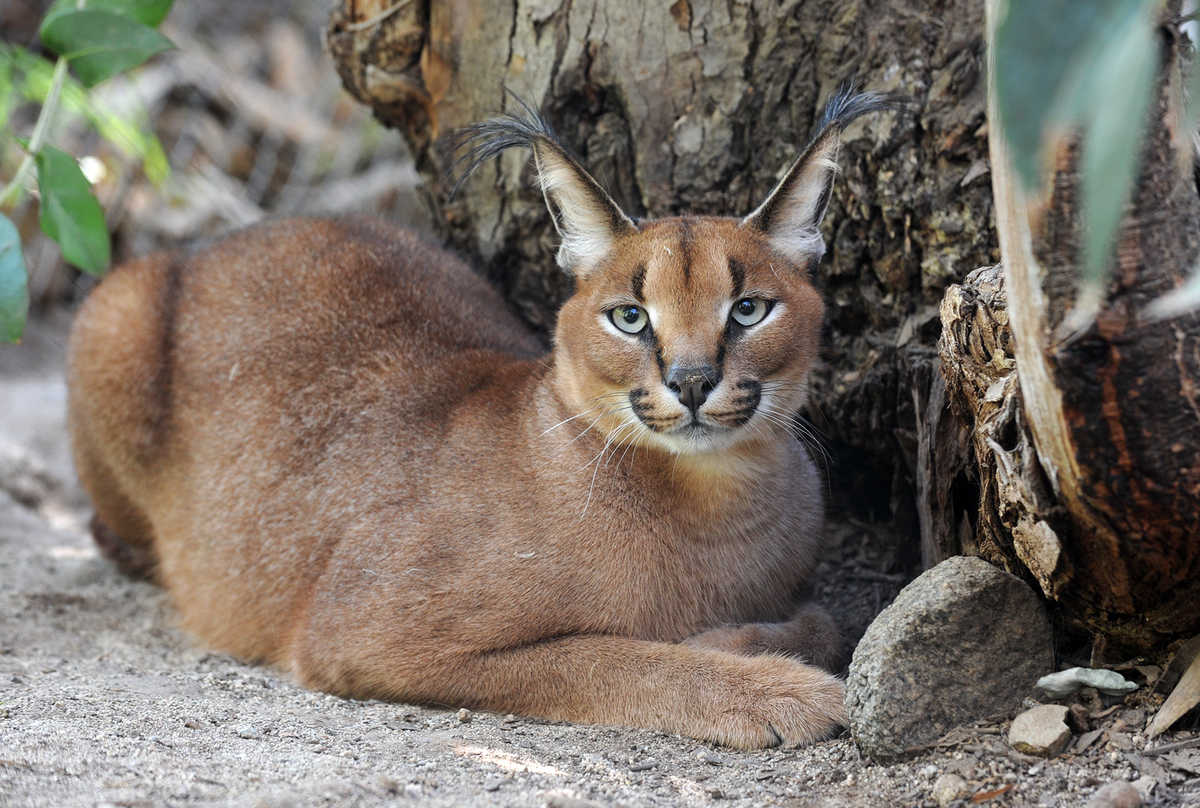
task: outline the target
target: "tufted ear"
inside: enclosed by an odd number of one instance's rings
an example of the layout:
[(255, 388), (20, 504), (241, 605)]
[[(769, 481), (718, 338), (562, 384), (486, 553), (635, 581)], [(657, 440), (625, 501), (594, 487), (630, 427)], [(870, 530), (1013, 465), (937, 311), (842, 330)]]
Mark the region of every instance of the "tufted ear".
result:
[(845, 86), (827, 103), (815, 136), (761, 205), (742, 220), (742, 226), (756, 229), (766, 234), (773, 247), (793, 261), (804, 266), (824, 253), (824, 241), (818, 229), (829, 202), (834, 178), (838, 169), (837, 159), (841, 133), (849, 123), (864, 114), (890, 107), (890, 100), (875, 93), (856, 93), (851, 86)]
[(522, 100), (513, 95), (524, 110), (526, 117), (506, 115), (466, 127), (460, 134), (459, 147), (463, 152), (455, 165), (466, 165), (454, 190), (483, 162), (514, 146), (527, 147), (532, 150), (540, 187), (561, 241), (557, 256), (558, 265), (571, 274), (586, 276), (608, 252), (617, 237), (637, 230), (636, 226), (603, 188), (559, 142), (549, 124)]

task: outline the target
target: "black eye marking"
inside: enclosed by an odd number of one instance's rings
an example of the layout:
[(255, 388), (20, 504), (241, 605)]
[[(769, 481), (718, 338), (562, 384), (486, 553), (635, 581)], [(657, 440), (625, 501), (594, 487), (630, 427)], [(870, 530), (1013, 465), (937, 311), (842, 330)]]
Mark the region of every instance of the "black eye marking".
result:
[(635, 298), (640, 302), (644, 302), (643, 292), (646, 273), (646, 268), (644, 264), (639, 264), (635, 270), (631, 280), (631, 290)]
[(733, 291), (731, 297), (736, 298), (740, 297), (744, 287), (745, 275), (745, 270), (742, 264), (734, 258), (729, 258), (728, 262), (728, 266), (732, 282)]

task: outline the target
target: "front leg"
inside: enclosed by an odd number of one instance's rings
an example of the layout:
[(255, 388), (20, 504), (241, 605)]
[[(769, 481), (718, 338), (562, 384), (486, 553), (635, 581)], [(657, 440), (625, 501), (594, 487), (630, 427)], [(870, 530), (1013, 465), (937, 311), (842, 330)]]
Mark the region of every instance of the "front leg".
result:
[(844, 643), (837, 627), (829, 613), (816, 603), (810, 601), (803, 604), (791, 619), (777, 623), (748, 623), (722, 626), (704, 631), (689, 638), (684, 642), (691, 647), (715, 649), (747, 656), (772, 653), (781, 653), (796, 657), (826, 670), (839, 671), (844, 664)]
[(739, 748), (804, 745), (828, 736), (845, 721), (842, 682), (822, 670), (779, 656), (746, 657), (710, 649), (600, 635), (575, 635), (490, 652), (438, 654), (422, 658), (408, 649), (376, 656), (365, 645), (325, 644), (295, 660), (295, 669), (305, 684), (355, 697), (375, 697), (520, 714), (570, 722), (630, 726), (672, 732)]

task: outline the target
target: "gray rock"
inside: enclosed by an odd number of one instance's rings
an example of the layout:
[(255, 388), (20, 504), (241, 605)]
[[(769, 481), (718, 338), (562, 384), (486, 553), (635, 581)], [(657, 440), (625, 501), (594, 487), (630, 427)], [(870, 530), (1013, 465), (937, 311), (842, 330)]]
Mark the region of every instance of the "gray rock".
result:
[(852, 736), (865, 754), (880, 760), (899, 758), (909, 749), (931, 743), (956, 726), (988, 716), (1014, 712), (1039, 676), (1053, 664), (1050, 627), (1039, 599), (1026, 584), (977, 557), (953, 557), (927, 571), (904, 588), (893, 603), (876, 617), (854, 652), (847, 681), (846, 704)]
[(1008, 737), (1009, 743), (1014, 749), (1027, 754), (1049, 757), (1055, 756), (1063, 750), (1071, 737), (1071, 732), (1066, 723), (1068, 707), (1060, 705), (1039, 705), (1023, 712), (1013, 720)]

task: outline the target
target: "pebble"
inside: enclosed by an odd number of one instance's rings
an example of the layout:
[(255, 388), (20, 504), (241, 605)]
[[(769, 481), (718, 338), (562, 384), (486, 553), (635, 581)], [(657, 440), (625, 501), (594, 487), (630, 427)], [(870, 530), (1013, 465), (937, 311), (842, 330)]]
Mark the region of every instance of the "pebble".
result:
[(940, 775), (932, 786), (931, 795), (935, 801), (941, 808), (945, 808), (968, 792), (968, 782), (961, 776), (956, 774), (948, 773)]
[(1071, 737), (1071, 732), (1065, 721), (1068, 711), (1067, 707), (1059, 705), (1041, 705), (1025, 711), (1013, 720), (1008, 737), (1009, 744), (1015, 749), (1027, 754), (1051, 757), (1057, 755), (1065, 748)]
[(1117, 672), (1109, 670), (1075, 667), (1041, 677), (1035, 685), (1053, 698), (1064, 698), (1073, 694), (1084, 687), (1092, 687), (1101, 692), (1110, 695), (1122, 695), (1137, 689), (1138, 685), (1127, 680)]
[(1113, 782), (1102, 787), (1094, 794), (1087, 804), (1087, 808), (1137, 808), (1143, 804), (1142, 796), (1134, 786), (1127, 782)]
[(701, 750), (697, 755), (698, 759), (703, 762), (716, 766), (722, 765), (724, 761), (718, 754), (709, 750)]
[(235, 728), (235, 732), (238, 737), (245, 739), (256, 740), (262, 738), (262, 733), (252, 726), (250, 725), (242, 725)]
[(469, 723), (472, 721), (473, 715), (471, 711), (465, 708), (460, 708), (456, 714), (457, 718), (460, 723)]
[(629, 770), (632, 772), (640, 772), (649, 770), (654, 768), (658, 765), (656, 761), (652, 759), (644, 759), (646, 760), (635, 761), (629, 765)]

